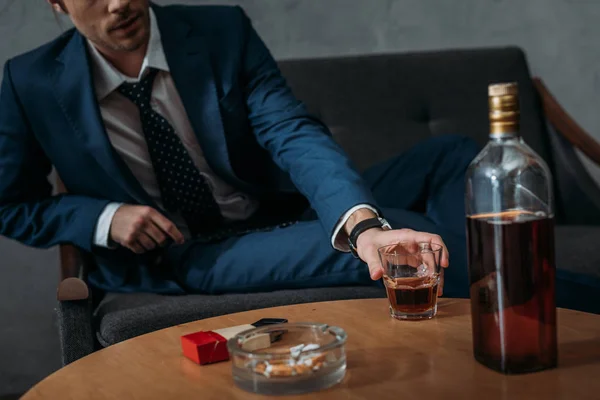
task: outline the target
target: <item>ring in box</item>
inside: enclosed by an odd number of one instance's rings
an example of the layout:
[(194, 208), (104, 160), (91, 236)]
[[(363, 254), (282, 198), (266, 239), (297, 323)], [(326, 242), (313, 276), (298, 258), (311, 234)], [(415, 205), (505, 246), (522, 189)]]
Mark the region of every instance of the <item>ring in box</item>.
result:
[[(289, 323), (265, 326), (240, 333), (228, 340), (227, 345), (232, 365), (234, 382), (241, 388), (254, 393), (280, 395), (305, 393), (327, 388), (341, 381), (345, 377), (346, 365), (345, 345), (347, 336), (343, 329), (322, 324), (306, 323)], [(255, 339), (265, 336), (277, 335), (278, 340), (270, 343)]]

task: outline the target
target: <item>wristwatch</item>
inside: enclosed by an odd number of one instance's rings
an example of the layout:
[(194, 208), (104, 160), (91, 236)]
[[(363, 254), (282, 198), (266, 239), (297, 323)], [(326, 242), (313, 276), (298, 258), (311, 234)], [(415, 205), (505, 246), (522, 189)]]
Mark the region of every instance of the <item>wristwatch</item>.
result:
[(348, 242), (350, 251), (355, 258), (360, 258), (357, 252), (357, 243), (358, 236), (367, 230), (374, 228), (381, 228), (385, 230), (390, 230), (392, 229), (388, 221), (383, 218), (371, 218), (362, 221), (357, 224), (353, 229), (348, 237)]

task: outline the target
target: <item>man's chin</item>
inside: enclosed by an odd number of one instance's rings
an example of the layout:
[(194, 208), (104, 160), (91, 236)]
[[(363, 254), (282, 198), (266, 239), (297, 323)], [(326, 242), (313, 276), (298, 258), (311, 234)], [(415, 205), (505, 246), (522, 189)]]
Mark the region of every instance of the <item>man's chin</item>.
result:
[(115, 51), (116, 50), (127, 52), (133, 52), (139, 50), (145, 43), (145, 41), (138, 41), (136, 42), (126, 42), (120, 43), (115, 47)]
[(131, 52), (136, 51), (143, 47), (147, 43), (149, 39), (148, 35), (144, 35), (143, 37), (134, 38), (130, 38), (116, 42), (112, 46), (114, 50), (120, 51)]
[(118, 51), (132, 52), (139, 49), (148, 43), (149, 39), (149, 31), (144, 29), (145, 30), (139, 30), (128, 37), (116, 38), (111, 39), (110, 46), (113, 50)]

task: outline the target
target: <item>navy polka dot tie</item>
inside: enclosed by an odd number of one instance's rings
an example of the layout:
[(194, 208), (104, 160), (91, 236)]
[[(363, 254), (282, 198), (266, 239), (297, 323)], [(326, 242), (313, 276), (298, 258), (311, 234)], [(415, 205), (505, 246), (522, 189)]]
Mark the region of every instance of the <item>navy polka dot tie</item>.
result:
[(221, 226), (223, 219), (210, 187), (204, 177), (196, 167), (181, 140), (169, 122), (162, 116), (151, 108), (151, 97), (153, 83), (158, 71), (152, 68), (149, 73), (138, 83), (124, 83), (118, 88), (119, 92), (133, 102), (139, 109), (143, 132), (145, 136), (154, 170), (159, 186), (163, 203), (166, 210), (180, 213), (194, 236), (208, 236)]

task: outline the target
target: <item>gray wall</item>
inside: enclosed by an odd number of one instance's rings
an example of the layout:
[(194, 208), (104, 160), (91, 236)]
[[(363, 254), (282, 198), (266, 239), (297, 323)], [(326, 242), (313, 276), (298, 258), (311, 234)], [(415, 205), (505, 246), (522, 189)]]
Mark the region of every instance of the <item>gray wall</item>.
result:
[[(287, 58), (404, 51), (430, 49), (515, 44), (526, 50), (534, 74), (541, 76), (572, 115), (600, 141), (600, 114), (596, 111), (600, 103), (600, 47), (597, 43), (600, 36), (600, 1), (594, 0), (305, 0), (185, 1), (163, 0), (158, 3), (209, 3), (242, 4), (277, 58)], [(53, 321), (54, 296), (57, 272), (57, 252), (30, 250), (6, 240), (0, 241), (0, 394), (22, 390), (58, 366), (57, 338)], [(10, 57), (33, 48), (59, 33), (60, 29), (43, 0), (0, 0), (0, 64)]]

